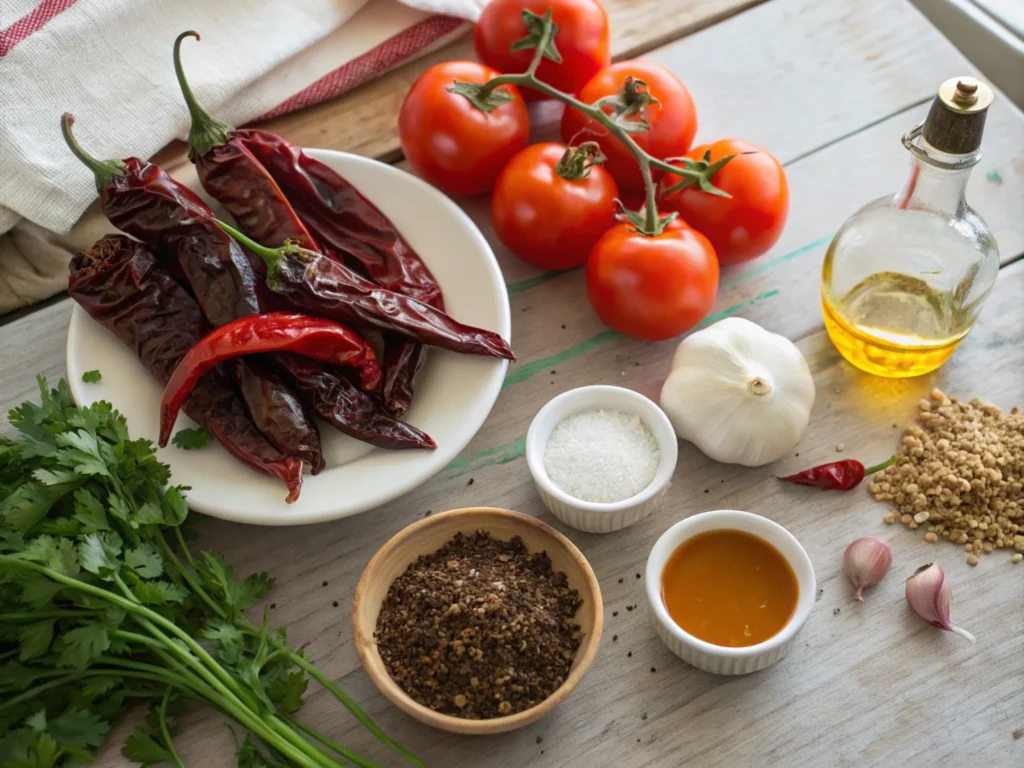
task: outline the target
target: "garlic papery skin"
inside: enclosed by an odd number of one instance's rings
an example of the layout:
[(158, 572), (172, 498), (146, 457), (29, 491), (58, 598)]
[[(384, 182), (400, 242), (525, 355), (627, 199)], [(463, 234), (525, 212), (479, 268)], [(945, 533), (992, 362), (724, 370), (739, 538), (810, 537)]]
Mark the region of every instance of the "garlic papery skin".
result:
[(792, 342), (745, 319), (727, 318), (689, 336), (678, 347), (661, 394), (661, 406), (672, 422), (678, 436), (692, 442), (705, 454), (716, 461), (751, 466), (760, 466), (778, 460), (795, 446), (808, 423), (815, 398), (814, 382), (804, 357)]
[(951, 593), (951, 586), (941, 567), (935, 564), (928, 564), (919, 568), (906, 582), (906, 599), (913, 611), (929, 624), (937, 628), (953, 632), (966, 638), (972, 643), (976, 642), (974, 636), (961, 628), (953, 625), (950, 619)]
[(844, 554), (844, 571), (856, 589), (856, 597), (857, 601), (863, 601), (862, 592), (864, 588), (876, 585), (884, 578), (890, 568), (892, 559), (891, 548), (886, 542), (874, 537), (863, 537), (857, 539), (849, 545)]

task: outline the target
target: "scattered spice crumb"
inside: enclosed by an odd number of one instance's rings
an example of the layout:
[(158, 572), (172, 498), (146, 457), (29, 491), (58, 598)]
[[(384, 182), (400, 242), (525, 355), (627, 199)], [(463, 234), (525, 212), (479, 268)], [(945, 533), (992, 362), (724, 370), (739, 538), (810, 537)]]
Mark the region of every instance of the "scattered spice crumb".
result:
[(709, 489), (704, 489), (704, 493), (707, 494), (709, 493)]
[(551, 371), (551, 375), (555, 375), (556, 374), (556, 370), (552, 369)]
[(799, 457), (800, 455), (800, 454), (798, 451), (796, 454), (795, 452), (795, 457)]
[(627, 612), (631, 612), (633, 610), (633, 606), (631, 605), (627, 605), (626, 608)]
[(1011, 558), (1011, 563), (1016, 564), (1021, 562), (1024, 558), (1024, 554), (1019, 553), (1015, 553)]
[(618, 637), (617, 635), (613, 635), (612, 640), (613, 642), (617, 642)]
[(650, 669), (651, 674), (656, 672), (656, 668), (652, 666)]
[(566, 325), (564, 324), (562, 324), (561, 327), (562, 329), (566, 329)]
[(975, 554), (971, 554), (966, 557), (966, 562), (968, 565), (973, 567), (978, 565), (979, 559)]
[(937, 535), (933, 532), (927, 532), (924, 537), (925, 541), (932, 543), (937, 542)]
[(428, 516), (432, 515), (432, 510), (427, 510), (425, 514), (425, 517), (430, 517)]
[(474, 478), (470, 478), (467, 483), (467, 486), (469, 486), (473, 485), (475, 481)]
[(1012, 733), (1012, 736), (1015, 741), (1018, 740), (1024, 739), (1024, 728), (1015, 729)]
[(618, 611), (613, 611), (612, 615), (613, 617), (617, 617), (618, 615)]
[(329, 581), (325, 580), (322, 583), (323, 588), (328, 586), (328, 582)]
[(618, 583), (622, 584), (624, 582), (624, 578), (619, 578), (618, 581)]
[(884, 516), (883, 520), (886, 525), (892, 525), (895, 521), (895, 515), (891, 513)]
[(816, 602), (820, 600), (823, 595), (823, 589), (819, 589), (817, 595), (815, 599)]
[(720, 482), (722, 484), (726, 483), (725, 482), (725, 479), (721, 479)]
[(542, 736), (537, 736), (536, 741), (537, 744), (541, 744), (543, 741), (543, 740)]
[(845, 444), (843, 443), (838, 443), (835, 447), (835, 451), (838, 452), (843, 452), (845, 449)]
[(339, 602), (337, 601), (333, 601), (332, 605), (336, 608), (339, 607)]
[(632, 657), (632, 653), (630, 650), (627, 654), (627, 657), (630, 658)]
[(648, 715), (646, 712), (642, 712), (641, 715), (641, 720), (645, 721), (648, 719)]
[(640, 573), (636, 573), (635, 576), (636, 579), (640, 579), (641, 578), (641, 574)]
[(841, 608), (835, 608), (833, 611), (833, 616), (837, 615), (841, 612)]
[(898, 426), (896, 423), (893, 423), (891, 427), (895, 429), (899, 427)]
[(271, 603), (270, 606), (271, 609), (276, 609), (276, 603)]

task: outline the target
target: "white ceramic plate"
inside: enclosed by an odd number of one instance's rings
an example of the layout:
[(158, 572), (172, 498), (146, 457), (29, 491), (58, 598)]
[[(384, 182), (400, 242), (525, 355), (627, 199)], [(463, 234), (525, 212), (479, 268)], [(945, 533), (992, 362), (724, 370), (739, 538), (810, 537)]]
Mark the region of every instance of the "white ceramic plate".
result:
[[(242, 465), (213, 441), (199, 451), (183, 451), (170, 444), (158, 454), (171, 467), (174, 483), (192, 486), (187, 498), (192, 509), (227, 520), (266, 525), (291, 525), (321, 522), (352, 515), (383, 504), (415, 488), (447, 465), (467, 444), (486, 419), (500, 391), (508, 362), (432, 349), (418, 379), (413, 405), (405, 420), (428, 433), (437, 442), (437, 450), (379, 450), (344, 436), (325, 424), (320, 424), (327, 467), (317, 476), (306, 475), (299, 501), (286, 505), (282, 482)], [(390, 218), (429, 267), (443, 291), (447, 311), (459, 321), (497, 332), (510, 340), (510, 308), (503, 278), (490, 246), (466, 214), (448, 198), (423, 181), (392, 166), (349, 154), (325, 150), (306, 150), (345, 177)], [(156, 439), (161, 388), (130, 350), (76, 305), (69, 328), (67, 366), (72, 393), (80, 405), (107, 399), (127, 417), (132, 436)], [(82, 383), (83, 372), (99, 368), (103, 380), (94, 384)], [(179, 179), (199, 192), (193, 170)], [(182, 412), (175, 428), (195, 427)]]

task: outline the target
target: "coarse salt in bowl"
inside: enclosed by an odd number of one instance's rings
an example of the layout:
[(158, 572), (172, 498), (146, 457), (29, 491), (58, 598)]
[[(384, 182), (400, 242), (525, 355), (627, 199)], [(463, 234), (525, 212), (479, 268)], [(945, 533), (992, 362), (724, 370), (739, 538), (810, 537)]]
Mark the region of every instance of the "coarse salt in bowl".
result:
[[(554, 516), (569, 526), (586, 532), (604, 533), (622, 529), (640, 520), (659, 506), (668, 487), (676, 465), (678, 450), (677, 438), (668, 418), (656, 404), (639, 393), (621, 387), (597, 385), (570, 390), (549, 401), (534, 418), (526, 438), (527, 462), (541, 499)], [(607, 432), (607, 441), (623, 451), (622, 460), (607, 477), (602, 477), (573, 457), (573, 447), (578, 445), (580, 454), (584, 453), (584, 441), (601, 441), (602, 429)], [(574, 417), (577, 421), (571, 435), (564, 434), (558, 438), (558, 455), (552, 457), (551, 475), (545, 461), (545, 455), (555, 429)], [(657, 461), (652, 473), (647, 458), (643, 446), (652, 439), (656, 444)], [(631, 491), (626, 498), (607, 502), (588, 500), (573, 495), (568, 488), (591, 498), (604, 498)], [(650, 479), (630, 487), (630, 477), (646, 479), (649, 473)], [(632, 418), (638, 418), (646, 430), (637, 430)], [(579, 483), (589, 483), (589, 492), (577, 489)], [(608, 446), (599, 445), (590, 447), (599, 453)], [(580, 414), (597, 414), (582, 421)], [(561, 480), (561, 486), (551, 478), (553, 473)]]

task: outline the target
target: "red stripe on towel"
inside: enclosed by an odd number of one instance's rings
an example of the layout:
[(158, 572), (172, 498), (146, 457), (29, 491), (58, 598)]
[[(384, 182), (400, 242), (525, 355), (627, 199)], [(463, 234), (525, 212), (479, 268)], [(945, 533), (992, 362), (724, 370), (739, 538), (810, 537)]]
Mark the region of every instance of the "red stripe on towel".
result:
[(278, 116), (325, 101), (357, 86), (398, 64), (454, 30), (464, 23), (462, 19), (441, 15), (435, 15), (390, 38), (380, 45), (324, 76), (258, 118), (262, 120)]
[(74, 5), (78, 0), (45, 0), (29, 13), (8, 27), (0, 30), (0, 57), (7, 55), (17, 44), (31, 35), (47, 24), (51, 19)]

